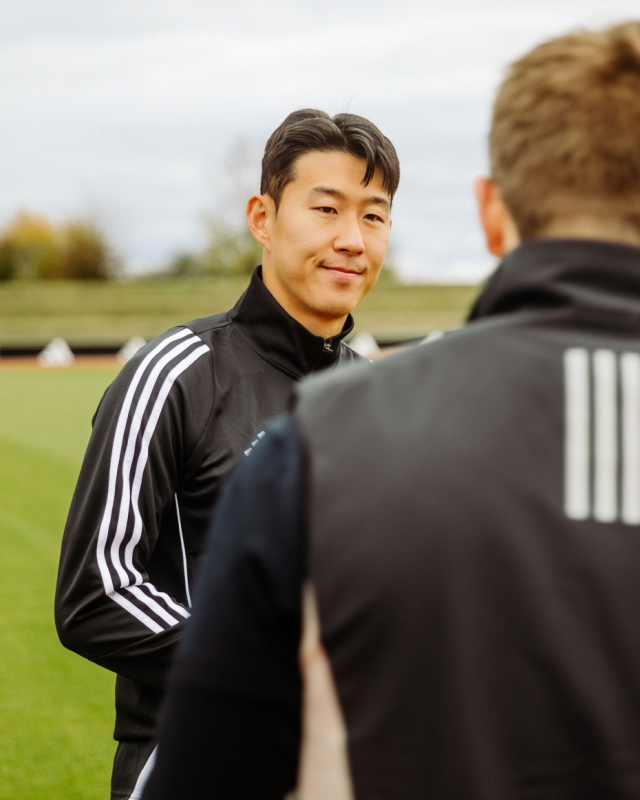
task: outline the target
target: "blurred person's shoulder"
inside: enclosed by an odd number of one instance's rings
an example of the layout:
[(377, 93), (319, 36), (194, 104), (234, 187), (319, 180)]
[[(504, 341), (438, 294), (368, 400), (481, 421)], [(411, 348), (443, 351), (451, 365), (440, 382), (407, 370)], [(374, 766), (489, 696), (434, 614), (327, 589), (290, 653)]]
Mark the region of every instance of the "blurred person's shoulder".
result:
[(348, 369), (339, 369), (304, 378), (298, 386), (298, 395), (302, 403), (324, 396), (347, 394), (359, 388), (373, 387), (377, 385), (393, 385), (405, 375), (418, 378), (421, 373), (443, 367), (459, 369), (463, 366), (463, 361), (475, 361), (486, 340), (495, 336), (496, 323), (483, 320), (444, 333), (439, 338), (409, 346), (403, 351), (376, 359), (373, 363), (368, 359), (361, 358)]

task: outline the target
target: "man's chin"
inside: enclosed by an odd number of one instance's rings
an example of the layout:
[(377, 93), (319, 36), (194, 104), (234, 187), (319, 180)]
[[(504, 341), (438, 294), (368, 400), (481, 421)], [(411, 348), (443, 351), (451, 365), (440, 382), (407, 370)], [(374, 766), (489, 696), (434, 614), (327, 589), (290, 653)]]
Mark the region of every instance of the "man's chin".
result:
[(336, 320), (346, 317), (355, 307), (358, 301), (351, 303), (345, 303), (344, 301), (340, 303), (336, 303), (316, 304), (315, 310), (318, 315), (330, 320)]
[(328, 320), (343, 318), (352, 312), (367, 292), (362, 285), (346, 285), (338, 286), (334, 285), (328, 286), (323, 282), (317, 282), (313, 288), (309, 287), (310, 291), (305, 292), (308, 303), (308, 308)]

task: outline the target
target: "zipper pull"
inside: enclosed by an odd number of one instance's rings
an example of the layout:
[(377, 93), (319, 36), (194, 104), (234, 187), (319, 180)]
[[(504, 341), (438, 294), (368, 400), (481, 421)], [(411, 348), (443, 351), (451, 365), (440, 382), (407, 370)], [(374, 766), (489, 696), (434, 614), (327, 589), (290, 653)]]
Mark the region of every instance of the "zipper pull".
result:
[(324, 342), (324, 344), (323, 348), (325, 352), (333, 352), (332, 346), (332, 341), (333, 340), (329, 339)]

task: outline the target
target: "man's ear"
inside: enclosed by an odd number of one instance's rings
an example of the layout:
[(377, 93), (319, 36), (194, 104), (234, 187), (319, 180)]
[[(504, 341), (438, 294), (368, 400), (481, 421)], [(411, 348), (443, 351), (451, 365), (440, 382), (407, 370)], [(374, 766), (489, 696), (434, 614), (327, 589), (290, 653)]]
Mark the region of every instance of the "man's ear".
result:
[(480, 220), (485, 236), (486, 246), (490, 253), (501, 258), (521, 242), (514, 222), (505, 205), (500, 192), (494, 180), (487, 177), (478, 177), (474, 186)]
[(248, 228), (255, 239), (266, 249), (270, 249), (270, 221), (275, 212), (275, 207), (271, 198), (265, 195), (260, 194), (251, 196), (247, 204), (246, 212)]

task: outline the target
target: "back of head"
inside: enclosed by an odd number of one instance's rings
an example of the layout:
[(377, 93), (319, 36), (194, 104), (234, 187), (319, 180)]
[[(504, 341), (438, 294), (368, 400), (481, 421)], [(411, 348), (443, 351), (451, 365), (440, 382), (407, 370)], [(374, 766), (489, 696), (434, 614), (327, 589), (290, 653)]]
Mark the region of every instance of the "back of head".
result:
[(267, 142), (262, 162), (261, 193), (269, 195), (273, 199), (277, 210), (285, 186), (293, 179), (296, 160), (305, 153), (314, 151), (327, 152), (335, 151), (347, 153), (366, 162), (366, 168), (362, 183), (366, 185), (371, 181), (376, 170), (380, 172), (383, 186), (392, 200), (398, 186), (400, 174), (399, 161), (393, 144), (373, 123), (361, 116), (345, 113), (331, 117), (323, 111), (312, 109), (301, 109), (290, 114), (272, 134)]
[(630, 22), (598, 31), (579, 31), (553, 39), (540, 45), (511, 65), (495, 102), (489, 142), (492, 174), (523, 240), (543, 235), (549, 226), (569, 216), (607, 217), (640, 231), (640, 22)]

